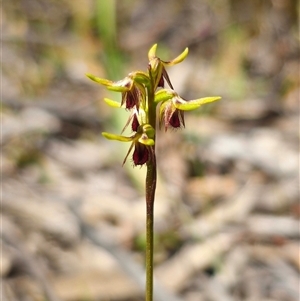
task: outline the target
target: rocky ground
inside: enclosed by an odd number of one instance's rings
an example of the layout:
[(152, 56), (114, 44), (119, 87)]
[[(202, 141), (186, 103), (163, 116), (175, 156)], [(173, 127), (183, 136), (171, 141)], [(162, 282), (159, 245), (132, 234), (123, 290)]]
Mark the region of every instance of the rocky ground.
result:
[[(213, 1), (125, 1), (110, 7), (114, 2), (92, 1), (83, 2), (28, 0), (7, 2), (3, 5), (2, 36), (2, 58), (1, 165), (2, 169), (1, 262), (2, 300), (23, 301), (57, 300), (71, 301), (88, 300), (143, 301), (145, 231), (144, 168), (132, 168), (130, 161), (121, 167), (128, 146), (104, 139), (100, 133), (104, 130), (119, 133), (127, 114), (111, 112), (101, 100), (109, 93), (84, 77), (84, 72), (88, 72), (103, 76), (111, 71), (112, 58), (105, 56), (108, 48), (101, 26), (116, 25), (117, 49), (122, 66), (121, 78), (132, 70), (145, 68), (148, 48), (157, 41), (161, 46), (162, 58), (173, 58), (187, 45), (191, 51), (186, 61), (168, 71), (175, 89), (186, 99), (215, 95), (222, 95), (222, 101), (186, 115), (186, 130), (158, 132), (159, 181), (155, 207), (155, 283), (156, 301), (299, 301), (300, 254), (299, 249), (299, 54), (296, 1)], [(116, 22), (101, 19), (95, 7), (96, 2), (102, 10), (116, 9)]]

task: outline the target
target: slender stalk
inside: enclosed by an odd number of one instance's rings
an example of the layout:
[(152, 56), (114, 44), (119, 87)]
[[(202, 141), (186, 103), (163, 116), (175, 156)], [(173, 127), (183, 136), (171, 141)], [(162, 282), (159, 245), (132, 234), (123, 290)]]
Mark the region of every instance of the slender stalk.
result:
[(146, 188), (146, 297), (145, 301), (152, 301), (153, 299), (153, 240), (153, 235), (154, 213), (154, 203), (156, 184), (156, 164), (155, 155), (153, 152), (153, 160), (147, 165)]
[(147, 238), (146, 249), (146, 297), (145, 301), (152, 301), (153, 299), (153, 212), (151, 213), (149, 212), (148, 207), (147, 208), (147, 222), (146, 220), (147, 226), (147, 235), (146, 240)]
[[(157, 176), (156, 157), (155, 152), (155, 144), (151, 148), (151, 159), (147, 163), (146, 186), (146, 292), (145, 301), (153, 301), (153, 252), (154, 248), (153, 243), (153, 239), (154, 211), (154, 205), (155, 195)], [(156, 130), (156, 106), (154, 102), (154, 85), (152, 77), (151, 79), (151, 83), (148, 87), (147, 91), (148, 101), (148, 121), (151, 126)], [(155, 142), (155, 136), (154, 139)]]

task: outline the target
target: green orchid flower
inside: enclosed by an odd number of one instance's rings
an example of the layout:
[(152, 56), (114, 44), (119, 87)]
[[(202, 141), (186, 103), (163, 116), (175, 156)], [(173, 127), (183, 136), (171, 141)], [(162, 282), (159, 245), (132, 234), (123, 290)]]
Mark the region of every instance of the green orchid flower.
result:
[(181, 62), (185, 59), (188, 54), (188, 48), (187, 48), (178, 56), (174, 59), (169, 61), (164, 61), (157, 57), (156, 54), (157, 44), (154, 44), (150, 49), (148, 53), (149, 65), (148, 70), (149, 68), (149, 73), (153, 81), (154, 90), (158, 87), (164, 87), (164, 80), (166, 80), (169, 86), (173, 89), (170, 79), (167, 72), (166, 71), (165, 67), (168, 66), (172, 66), (177, 64)]
[(159, 116), (159, 121), (160, 129), (163, 125), (166, 132), (168, 128), (176, 128), (185, 127), (184, 115), (184, 111), (189, 111), (194, 110), (200, 107), (201, 105), (219, 100), (222, 98), (218, 96), (208, 97), (192, 100), (187, 101), (182, 98), (174, 91), (170, 89), (164, 89), (156, 93), (156, 99), (162, 99), (160, 107)]
[(103, 132), (102, 135), (106, 138), (110, 140), (114, 140), (124, 142), (131, 142), (131, 145), (124, 159), (123, 164), (124, 165), (127, 159), (133, 148), (134, 148), (133, 155), (132, 159), (135, 166), (139, 165), (143, 165), (149, 161), (152, 157), (152, 153), (153, 151), (151, 147), (155, 144), (154, 140), (155, 132), (154, 128), (148, 124), (144, 124), (138, 127), (137, 132), (133, 135), (129, 137), (120, 135), (110, 134), (112, 133)]
[[(96, 82), (105, 86), (109, 90), (122, 93), (122, 98), (121, 103), (119, 107), (123, 106), (125, 103), (125, 108), (129, 110), (136, 107), (138, 110), (142, 102), (145, 106), (146, 90), (145, 86), (149, 85), (150, 80), (147, 74), (141, 71), (137, 71), (128, 74), (128, 76), (121, 80), (116, 82), (101, 78), (90, 74), (86, 74), (87, 77)], [(105, 101), (110, 105), (114, 107), (119, 106), (115, 102), (108, 99)]]

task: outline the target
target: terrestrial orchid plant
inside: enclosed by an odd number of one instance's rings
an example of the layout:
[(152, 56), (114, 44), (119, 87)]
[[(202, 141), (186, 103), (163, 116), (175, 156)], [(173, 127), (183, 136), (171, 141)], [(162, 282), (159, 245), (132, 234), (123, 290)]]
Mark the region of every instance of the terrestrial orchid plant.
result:
[[(184, 112), (194, 110), (207, 103), (213, 102), (222, 99), (218, 96), (201, 98), (193, 100), (186, 100), (179, 96), (174, 89), (169, 78), (166, 68), (177, 64), (183, 61), (189, 52), (187, 47), (181, 54), (171, 61), (164, 61), (156, 56), (157, 43), (150, 48), (148, 55), (149, 62), (147, 71), (135, 71), (128, 74), (124, 79), (115, 82), (105, 79), (100, 78), (90, 74), (86, 74), (90, 79), (104, 86), (109, 90), (122, 93), (121, 103), (105, 98), (104, 100), (109, 106), (114, 107), (124, 108), (130, 113), (129, 118), (123, 129), (121, 135), (130, 124), (132, 132), (131, 136), (118, 135), (105, 132), (101, 134), (108, 139), (131, 143), (129, 150), (123, 162), (123, 166), (133, 149), (132, 161), (135, 166), (141, 165), (146, 165), (147, 169), (145, 190), (146, 202), (146, 284), (145, 301), (153, 301), (153, 236), (154, 206), (155, 195), (157, 176), (156, 155), (155, 150), (156, 124), (158, 123), (159, 129), (164, 128), (165, 132), (169, 128), (180, 128), (185, 127), (184, 116)], [(164, 87), (166, 82), (169, 87)]]

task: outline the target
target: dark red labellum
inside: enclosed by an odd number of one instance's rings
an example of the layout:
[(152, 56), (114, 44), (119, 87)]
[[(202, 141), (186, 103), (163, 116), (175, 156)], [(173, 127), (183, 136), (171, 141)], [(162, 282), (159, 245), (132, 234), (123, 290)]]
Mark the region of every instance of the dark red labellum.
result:
[(133, 154), (133, 161), (136, 166), (138, 165), (142, 165), (146, 163), (149, 159), (149, 151), (146, 146), (140, 143), (136, 143), (135, 148)]
[(169, 120), (169, 125), (173, 127), (174, 128), (182, 127), (181, 126), (181, 122), (179, 114), (179, 111), (177, 110), (175, 110), (173, 114), (171, 116)]
[(134, 94), (135, 93), (133, 93), (130, 91), (128, 91), (126, 95), (126, 109), (132, 109), (136, 104), (136, 98)]

